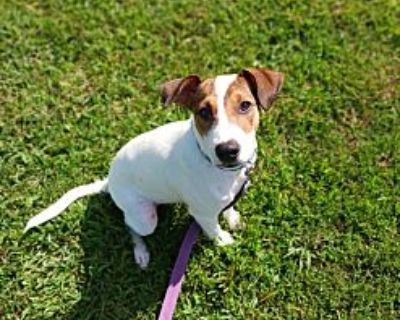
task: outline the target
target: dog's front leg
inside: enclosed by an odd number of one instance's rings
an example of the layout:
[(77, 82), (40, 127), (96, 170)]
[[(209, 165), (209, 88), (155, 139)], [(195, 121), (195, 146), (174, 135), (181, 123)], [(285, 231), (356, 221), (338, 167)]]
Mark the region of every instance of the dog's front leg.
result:
[(200, 226), (208, 238), (216, 241), (217, 245), (223, 246), (232, 244), (234, 242), (233, 238), (230, 233), (222, 229), (218, 222), (218, 214), (211, 216), (204, 214), (195, 214), (196, 211), (190, 210), (192, 215)]
[(227, 222), (230, 230), (235, 230), (244, 228), (245, 224), (243, 223), (241, 218), (239, 212), (237, 211), (232, 207), (229, 208), (223, 212), (223, 216)]

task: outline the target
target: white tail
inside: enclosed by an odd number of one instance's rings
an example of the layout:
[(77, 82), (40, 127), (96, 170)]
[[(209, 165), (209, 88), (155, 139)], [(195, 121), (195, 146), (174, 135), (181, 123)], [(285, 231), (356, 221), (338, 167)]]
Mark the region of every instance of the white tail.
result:
[(79, 186), (72, 189), (65, 194), (57, 201), (46, 209), (41, 212), (37, 215), (31, 218), (28, 222), (24, 230), (24, 233), (30, 229), (39, 225), (57, 216), (65, 210), (71, 203), (80, 198), (87, 195), (94, 194), (104, 191), (105, 192), (107, 191), (107, 187), (108, 179), (103, 179), (105, 180), (96, 181), (90, 184)]

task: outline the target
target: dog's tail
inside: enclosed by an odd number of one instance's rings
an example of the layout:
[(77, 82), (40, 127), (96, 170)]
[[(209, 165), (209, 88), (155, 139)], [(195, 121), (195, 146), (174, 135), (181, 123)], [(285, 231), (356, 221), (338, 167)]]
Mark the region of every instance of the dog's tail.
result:
[(37, 215), (31, 218), (28, 222), (24, 230), (24, 233), (34, 227), (38, 226), (47, 221), (57, 216), (61, 213), (72, 203), (76, 200), (82, 197), (87, 195), (94, 194), (102, 192), (107, 192), (108, 180), (106, 177), (106, 179), (93, 182), (93, 183), (76, 187), (70, 190), (65, 194), (61, 198), (46, 209), (41, 212)]

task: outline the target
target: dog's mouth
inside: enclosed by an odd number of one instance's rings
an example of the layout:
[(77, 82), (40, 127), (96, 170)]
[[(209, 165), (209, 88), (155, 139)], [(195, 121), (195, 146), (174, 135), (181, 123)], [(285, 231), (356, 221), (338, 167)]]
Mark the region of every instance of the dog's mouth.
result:
[(235, 162), (231, 162), (227, 163), (227, 162), (216, 165), (220, 168), (224, 168), (229, 169), (236, 168), (240, 166), (243, 166), (244, 164), (243, 162), (239, 161), (233, 161)]
[(230, 171), (234, 171), (239, 170), (245, 168), (249, 168), (253, 167), (256, 159), (256, 156), (257, 148), (255, 148), (250, 158), (246, 161), (240, 160), (238, 159), (234, 161), (226, 162), (222, 162), (218, 164), (216, 164), (217, 167), (223, 170)]
[(252, 165), (253, 164), (253, 160), (251, 159), (247, 161), (242, 161), (238, 160), (231, 162), (225, 162), (217, 164), (216, 165), (219, 169), (229, 171), (234, 171), (239, 170)]

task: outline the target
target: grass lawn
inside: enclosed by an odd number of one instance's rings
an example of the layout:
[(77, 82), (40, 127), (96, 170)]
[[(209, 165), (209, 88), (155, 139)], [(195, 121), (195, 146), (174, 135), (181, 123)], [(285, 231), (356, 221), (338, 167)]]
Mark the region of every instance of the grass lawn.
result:
[(144, 273), (133, 263), (130, 238), (124, 227), (121, 213), (106, 194), (89, 197), (75, 203), (62, 216), (22, 237), (22, 231), (27, 220), (71, 188), (105, 176), (111, 159), (119, 148), (134, 136), (168, 122), (188, 117), (188, 111), (176, 108), (165, 109), (160, 105), (157, 87), (163, 81), (196, 72), (204, 77), (239, 71), (242, 67), (265, 66), (284, 72), (286, 79), (282, 95), (271, 112), (262, 116), (262, 126), (258, 133), (259, 157), (249, 193), (238, 204), (247, 225), (246, 229), (235, 233), (236, 244), (228, 248), (218, 248), (201, 237), (192, 255), (176, 312), (176, 319), (400, 319), (400, 193), (399, 189), (400, 131), (400, 1), (288, 1), (194, 1), (139, 0), (125, 1), (4, 1), (0, 1), (0, 319), (119, 319), (155, 319), (180, 242), (190, 220), (183, 205), (160, 207), (160, 223), (154, 235), (147, 238), (153, 259)]

